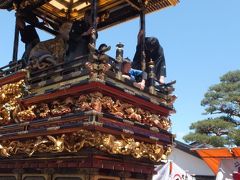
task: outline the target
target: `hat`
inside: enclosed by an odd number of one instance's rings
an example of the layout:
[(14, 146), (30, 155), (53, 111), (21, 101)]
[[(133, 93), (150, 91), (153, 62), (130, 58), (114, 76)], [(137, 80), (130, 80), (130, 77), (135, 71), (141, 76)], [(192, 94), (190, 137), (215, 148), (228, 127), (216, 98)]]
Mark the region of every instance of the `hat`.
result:
[(132, 63), (130, 59), (127, 57), (128, 58), (124, 58), (122, 64), (125, 64), (130, 63), (131, 64)]

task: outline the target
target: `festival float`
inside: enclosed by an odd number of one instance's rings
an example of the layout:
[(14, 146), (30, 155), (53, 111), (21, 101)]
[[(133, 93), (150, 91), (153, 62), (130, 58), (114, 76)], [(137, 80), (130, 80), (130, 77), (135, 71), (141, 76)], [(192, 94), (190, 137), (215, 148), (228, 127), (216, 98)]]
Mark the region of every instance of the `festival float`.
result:
[[(17, 56), (18, 52), (19, 30), (16, 25), (12, 62), (0, 69), (0, 179), (9, 180), (126, 180), (136, 180), (151, 179), (154, 173), (154, 165), (161, 164), (171, 152), (174, 136), (169, 130), (171, 126), (170, 115), (175, 112), (173, 105), (176, 97), (173, 93), (173, 83), (167, 83), (155, 88), (154, 81), (154, 64), (145, 60), (143, 55), (142, 63), (149, 69), (148, 73), (147, 86), (142, 90), (136, 88), (130, 80), (122, 78), (121, 67), (123, 59), (123, 43), (116, 44), (116, 57), (107, 56), (108, 47), (103, 50), (96, 50), (96, 32), (140, 16), (141, 28), (145, 27), (145, 15), (177, 4), (178, 0), (94, 0), (90, 1), (76, 0), (0, 0), (0, 6), (2, 10), (11, 10), (22, 16), (25, 22), (39, 29), (55, 35), (63, 22), (71, 22), (82, 19), (86, 10), (91, 10), (94, 31), (91, 36), (91, 42), (88, 46), (89, 54), (66, 61), (59, 55), (59, 59), (52, 59), (48, 57), (36, 58), (26, 63), (23, 59), (18, 60)], [(33, 24), (29, 17), (34, 17), (45, 22)], [(57, 47), (58, 41), (51, 41), (49, 46)], [(56, 49), (56, 53), (60, 53), (64, 50)], [(96, 17), (100, 18), (96, 26)]]

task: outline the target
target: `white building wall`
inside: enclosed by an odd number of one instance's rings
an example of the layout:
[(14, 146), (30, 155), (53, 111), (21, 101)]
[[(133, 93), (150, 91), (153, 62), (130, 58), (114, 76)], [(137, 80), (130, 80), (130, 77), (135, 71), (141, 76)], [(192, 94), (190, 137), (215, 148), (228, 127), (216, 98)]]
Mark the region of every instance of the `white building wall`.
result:
[(171, 160), (179, 166), (184, 170), (188, 172), (189, 174), (196, 175), (213, 176), (214, 176), (214, 174), (211, 170), (203, 160), (185, 152), (180, 150), (176, 148), (174, 148), (172, 153), (170, 155), (168, 159)]

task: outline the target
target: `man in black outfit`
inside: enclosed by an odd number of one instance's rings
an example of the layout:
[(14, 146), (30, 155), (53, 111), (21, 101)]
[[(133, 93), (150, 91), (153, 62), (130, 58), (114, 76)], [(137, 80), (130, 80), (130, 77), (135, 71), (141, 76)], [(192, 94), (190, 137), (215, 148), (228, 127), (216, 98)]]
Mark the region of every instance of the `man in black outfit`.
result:
[[(25, 51), (22, 57), (22, 59), (25, 67), (28, 63), (28, 59), (29, 59), (30, 52), (34, 46), (40, 42), (40, 39), (38, 35), (34, 26), (32, 25), (26, 25), (23, 19), (24, 18), (20, 16), (22, 15), (17, 15), (17, 26), (20, 32), (21, 37), (21, 41), (25, 44)], [(33, 16), (30, 16), (31, 20), (32, 23), (34, 24), (39, 23), (37, 18)]]
[(88, 46), (90, 42), (91, 38), (91, 34), (95, 31), (92, 26), (92, 23), (91, 10), (87, 10), (84, 15), (84, 19), (80, 21), (77, 21), (79, 20), (73, 22), (72, 28), (69, 34), (69, 46), (67, 52), (67, 61), (70, 61), (76, 58), (77, 57), (83, 56), (89, 54), (89, 48)]
[[(146, 37), (145, 40), (145, 49), (146, 59), (146, 63), (148, 66), (148, 62), (152, 59), (153, 63), (154, 61), (155, 69), (155, 73), (157, 81), (159, 81), (160, 84), (164, 84), (165, 83), (166, 71), (166, 67), (164, 53), (163, 49), (160, 44), (157, 38), (153, 37)], [(140, 31), (138, 37), (138, 44), (137, 46), (135, 55), (133, 59), (132, 67), (135, 69), (141, 69), (141, 36), (143, 35), (143, 31)], [(147, 67), (147, 71), (148, 73), (148, 69)]]

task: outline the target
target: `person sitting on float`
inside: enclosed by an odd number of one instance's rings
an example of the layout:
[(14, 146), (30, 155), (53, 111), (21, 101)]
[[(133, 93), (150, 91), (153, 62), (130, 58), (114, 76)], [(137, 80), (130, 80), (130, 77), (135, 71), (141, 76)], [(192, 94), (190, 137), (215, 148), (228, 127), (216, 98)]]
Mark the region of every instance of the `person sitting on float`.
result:
[(134, 69), (131, 67), (131, 61), (127, 58), (125, 58), (122, 63), (121, 69), (122, 75), (122, 77), (127, 79), (133, 81), (133, 85), (138, 88), (142, 90), (145, 88), (145, 82), (146, 76), (144, 72), (140, 70)]
[[(145, 44), (146, 64), (147, 66), (149, 62), (151, 59), (154, 63), (154, 67), (155, 66), (154, 72), (156, 76), (156, 80), (161, 84), (163, 84), (165, 83), (166, 71), (166, 66), (164, 53), (163, 49), (158, 40), (156, 37), (145, 37)], [(132, 67), (136, 69), (141, 69), (141, 42), (144, 32), (145, 31), (141, 30), (138, 35), (138, 42), (133, 60)], [(146, 68), (147, 70), (148, 73), (148, 68)]]

